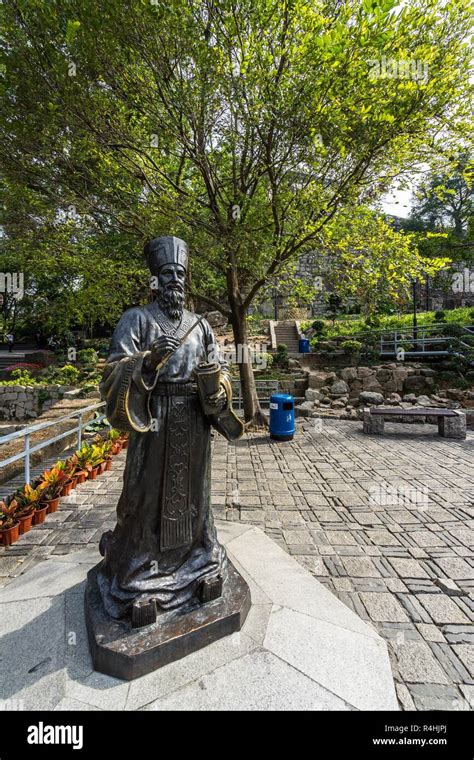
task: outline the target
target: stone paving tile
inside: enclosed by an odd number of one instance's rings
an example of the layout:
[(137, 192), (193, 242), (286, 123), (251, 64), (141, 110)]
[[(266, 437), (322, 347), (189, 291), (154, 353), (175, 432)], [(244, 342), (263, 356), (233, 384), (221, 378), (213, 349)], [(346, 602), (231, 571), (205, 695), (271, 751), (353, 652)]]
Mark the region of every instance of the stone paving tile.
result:
[[(325, 420), (321, 431), (300, 422), (293, 442), (278, 443), (261, 434), (250, 435), (232, 445), (216, 435), (213, 440), (213, 468), (212, 499), (217, 518), (259, 525), (359, 616), (373, 625), (388, 642), (401, 709), (474, 709), (474, 521), (473, 434), (469, 431), (467, 441), (448, 441), (427, 433), (425, 428), (414, 424), (393, 426), (396, 434), (373, 438), (362, 435), (359, 423)], [(12, 547), (0, 548), (0, 587), (47, 556), (67, 554), (88, 544), (96, 545), (101, 533), (113, 526), (126, 454), (114, 458), (114, 469), (95, 481), (79, 487), (47, 524), (37, 527)], [(375, 497), (385, 489), (397, 489), (396, 504)], [(443, 580), (455, 582), (459, 596), (450, 596), (446, 588), (436, 584)], [(1, 489), (7, 493), (13, 490), (11, 482)], [(423, 494), (420, 504), (415, 494)]]

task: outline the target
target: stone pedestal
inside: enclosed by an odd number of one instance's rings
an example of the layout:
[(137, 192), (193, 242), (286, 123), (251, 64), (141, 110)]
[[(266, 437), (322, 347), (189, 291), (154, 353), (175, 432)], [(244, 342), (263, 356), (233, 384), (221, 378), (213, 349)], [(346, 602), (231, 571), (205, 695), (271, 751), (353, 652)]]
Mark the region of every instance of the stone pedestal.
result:
[(454, 409), (454, 416), (443, 416), (438, 418), (438, 429), (439, 435), (446, 438), (465, 439), (466, 437), (466, 416), (464, 413)]
[(250, 591), (247, 584), (229, 560), (222, 577), (222, 596), (211, 601), (202, 601), (202, 596), (175, 610), (159, 612), (156, 622), (140, 627), (132, 627), (130, 620), (118, 621), (111, 618), (105, 613), (97, 584), (97, 574), (101, 564), (88, 571), (85, 601), (86, 624), (94, 669), (108, 675), (127, 680), (135, 679), (183, 657), (209, 644), (242, 628), (251, 605)]
[(384, 431), (384, 419), (383, 415), (372, 415), (369, 409), (364, 409), (363, 414), (363, 432), (366, 434), (379, 435), (383, 435)]

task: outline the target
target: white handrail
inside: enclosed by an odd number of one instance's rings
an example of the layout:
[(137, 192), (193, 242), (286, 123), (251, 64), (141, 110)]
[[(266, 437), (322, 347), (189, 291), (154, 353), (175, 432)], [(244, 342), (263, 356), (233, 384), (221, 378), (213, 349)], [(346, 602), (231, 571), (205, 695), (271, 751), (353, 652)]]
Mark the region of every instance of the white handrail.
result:
[[(104, 407), (106, 402), (100, 402), (89, 406), (81, 408), (75, 411), (49, 422), (41, 423), (30, 426), (22, 430), (0, 437), (0, 445), (4, 444), (12, 440), (19, 438), (24, 438), (24, 447), (22, 451), (4, 460), (0, 460), (0, 468), (24, 458), (25, 462), (24, 473), (25, 483), (30, 483), (30, 462), (31, 454), (39, 450), (68, 436), (72, 433), (77, 432), (77, 448), (81, 448), (82, 438), (82, 429), (88, 425), (91, 421), (84, 421), (83, 416), (85, 412), (97, 410)], [(58, 424), (77, 417), (79, 423), (73, 428), (31, 446), (30, 436), (33, 433)], [(92, 421), (99, 422), (106, 419), (106, 415), (103, 414)], [(109, 428), (113, 427), (107, 421)]]

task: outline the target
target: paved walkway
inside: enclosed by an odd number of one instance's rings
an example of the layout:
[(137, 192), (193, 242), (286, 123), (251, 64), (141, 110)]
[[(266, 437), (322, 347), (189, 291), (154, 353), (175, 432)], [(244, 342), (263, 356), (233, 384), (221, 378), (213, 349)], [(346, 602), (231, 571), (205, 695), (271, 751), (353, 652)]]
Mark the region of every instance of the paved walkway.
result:
[[(406, 709), (468, 709), (474, 707), (474, 436), (470, 432), (466, 441), (449, 441), (439, 438), (433, 426), (386, 425), (387, 435), (380, 438), (363, 436), (358, 423), (327, 420), (300, 423), (293, 442), (278, 444), (261, 435), (248, 436), (234, 445), (217, 436), (214, 442), (212, 494), (216, 517), (258, 525), (262, 528), (387, 640), (400, 704)], [(122, 455), (114, 461), (114, 470), (79, 488), (63, 502), (59, 511), (9, 549), (0, 549), (0, 585), (4, 585), (46, 556), (65, 554), (98, 542), (103, 531), (114, 526), (114, 508), (121, 489)]]

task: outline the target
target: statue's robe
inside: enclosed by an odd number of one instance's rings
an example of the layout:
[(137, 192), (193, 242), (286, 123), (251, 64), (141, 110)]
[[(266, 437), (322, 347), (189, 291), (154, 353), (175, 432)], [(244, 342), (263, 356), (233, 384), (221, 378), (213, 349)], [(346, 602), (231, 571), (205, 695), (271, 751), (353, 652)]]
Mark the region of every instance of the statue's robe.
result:
[(210, 434), (212, 418), (204, 416), (194, 381), (194, 369), (212, 353), (214, 362), (219, 355), (211, 328), (205, 320), (198, 325), (159, 373), (147, 369), (144, 360), (152, 343), (163, 333), (174, 334), (179, 340), (199, 317), (185, 310), (180, 324), (169, 320), (155, 301), (147, 306), (130, 309), (122, 317), (112, 338), (111, 349), (101, 386), (102, 397), (107, 400), (107, 418), (117, 428), (130, 431), (123, 487), (117, 509), (117, 524), (106, 543), (105, 557), (98, 578), (98, 582), (106, 612), (116, 619), (128, 614), (134, 601), (153, 597), (163, 610), (178, 607), (194, 596), (202, 579), (222, 573), (226, 561), (225, 551), (217, 541), (210, 505)]

